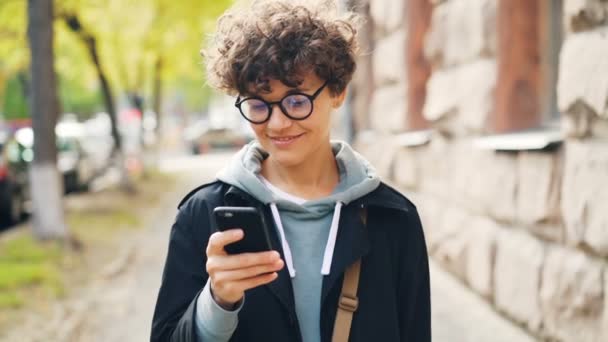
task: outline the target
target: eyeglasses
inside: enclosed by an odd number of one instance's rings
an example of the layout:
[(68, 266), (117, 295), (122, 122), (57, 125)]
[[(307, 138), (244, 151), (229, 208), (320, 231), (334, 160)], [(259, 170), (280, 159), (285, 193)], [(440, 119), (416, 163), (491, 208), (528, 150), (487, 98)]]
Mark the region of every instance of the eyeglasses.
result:
[(258, 97), (249, 97), (242, 99), (238, 96), (234, 105), (239, 109), (241, 114), (245, 119), (254, 124), (261, 124), (267, 122), (270, 118), (273, 106), (278, 105), (284, 115), (293, 120), (303, 120), (309, 117), (313, 111), (313, 102), (327, 85), (327, 80), (314, 94), (310, 95), (298, 92), (289, 94), (284, 97), (279, 101), (273, 102), (268, 102)]

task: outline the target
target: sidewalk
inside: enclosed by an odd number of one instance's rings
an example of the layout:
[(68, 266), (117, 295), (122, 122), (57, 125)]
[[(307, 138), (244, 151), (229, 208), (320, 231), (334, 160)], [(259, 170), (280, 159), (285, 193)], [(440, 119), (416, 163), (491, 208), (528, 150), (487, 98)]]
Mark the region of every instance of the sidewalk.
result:
[(438, 265), (431, 261), (430, 265), (431, 277), (432, 324), (433, 342), (480, 342), (484, 341), (499, 342), (528, 342), (537, 341), (521, 329), (500, 316), (485, 302), (475, 294), (466, 289), (467, 288), (451, 275), (440, 269)]

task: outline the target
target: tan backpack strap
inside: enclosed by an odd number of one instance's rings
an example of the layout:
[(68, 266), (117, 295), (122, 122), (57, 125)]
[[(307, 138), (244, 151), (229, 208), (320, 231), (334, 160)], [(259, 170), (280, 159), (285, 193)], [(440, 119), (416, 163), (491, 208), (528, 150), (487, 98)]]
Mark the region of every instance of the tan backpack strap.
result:
[[(332, 342), (347, 342), (349, 338), (351, 325), (354, 313), (358, 307), (358, 300), (357, 293), (360, 275), (361, 258), (346, 269), (343, 282), (341, 294), (339, 299), (333, 333)], [(366, 226), (367, 222), (367, 213), (366, 208), (362, 208), (361, 217), (362, 221)]]
[(357, 260), (355, 263), (348, 267), (345, 273), (341, 294), (339, 300), (334, 327), (332, 342), (347, 342), (349, 337), (352, 319), (355, 311), (357, 310), (358, 304), (357, 292), (359, 279), (361, 261)]

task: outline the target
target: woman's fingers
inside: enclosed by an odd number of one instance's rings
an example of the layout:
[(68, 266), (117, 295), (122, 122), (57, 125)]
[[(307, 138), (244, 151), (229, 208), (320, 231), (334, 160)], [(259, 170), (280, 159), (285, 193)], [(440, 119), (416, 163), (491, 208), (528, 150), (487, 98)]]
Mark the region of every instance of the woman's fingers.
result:
[(227, 303), (231, 304), (236, 302), (242, 298), (246, 290), (271, 282), (279, 275), (276, 272), (283, 268), (284, 264), (278, 252), (274, 251), (229, 255), (225, 252), (224, 247), (229, 244), (238, 241), (242, 239), (244, 235), (243, 231), (239, 229), (233, 229), (222, 232), (217, 232), (211, 235), (206, 249), (207, 259), (206, 267), (210, 280), (214, 296), (218, 302)]
[(259, 286), (264, 285), (273, 281), (278, 277), (277, 271), (272, 273), (268, 273), (257, 276), (239, 281), (237, 283), (243, 290), (243, 291), (251, 289)]
[(213, 282), (216, 284), (218, 284), (235, 281), (239, 281), (259, 276), (260, 275), (268, 273), (276, 272), (283, 268), (284, 264), (280, 259), (275, 262), (268, 264), (258, 265), (250, 267), (238, 269), (219, 272), (216, 273)]
[(274, 281), (278, 276), (278, 272), (274, 272), (270, 273), (265, 273), (252, 277), (235, 281), (230, 281), (217, 283), (213, 283), (210, 285), (215, 296), (219, 297), (220, 300), (231, 304), (238, 302), (242, 298), (245, 291)]
[(246, 253), (231, 255), (224, 254), (222, 255), (208, 255), (207, 268), (208, 273), (224, 270), (234, 270), (261, 265), (271, 264), (281, 260), (278, 252), (274, 251), (266, 251), (268, 252)]
[(243, 296), (245, 291), (268, 283), (276, 279), (278, 275), (276, 271), (280, 270), (283, 266), (283, 261), (279, 259), (278, 261), (272, 264), (262, 265), (236, 270), (222, 271), (210, 274), (211, 288), (215, 298), (216, 302), (231, 305), (239, 301)]
[(224, 247), (229, 244), (238, 241), (242, 239), (244, 235), (243, 231), (240, 229), (232, 229), (221, 232), (214, 233), (210, 236), (206, 251), (207, 256), (214, 255), (226, 255), (226, 252), (224, 251)]

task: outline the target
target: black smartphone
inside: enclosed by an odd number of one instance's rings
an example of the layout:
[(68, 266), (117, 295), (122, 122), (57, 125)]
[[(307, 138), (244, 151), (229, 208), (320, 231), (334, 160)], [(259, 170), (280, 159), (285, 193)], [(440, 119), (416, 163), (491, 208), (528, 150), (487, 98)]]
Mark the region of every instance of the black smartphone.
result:
[(219, 230), (224, 231), (229, 229), (238, 228), (242, 229), (244, 233), (243, 239), (225, 246), (226, 253), (233, 254), (252, 252), (259, 252), (272, 250), (269, 232), (262, 215), (255, 207), (216, 207), (214, 210), (214, 216)]

